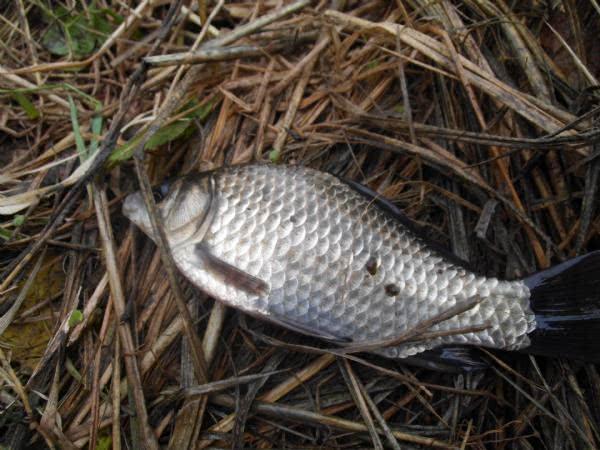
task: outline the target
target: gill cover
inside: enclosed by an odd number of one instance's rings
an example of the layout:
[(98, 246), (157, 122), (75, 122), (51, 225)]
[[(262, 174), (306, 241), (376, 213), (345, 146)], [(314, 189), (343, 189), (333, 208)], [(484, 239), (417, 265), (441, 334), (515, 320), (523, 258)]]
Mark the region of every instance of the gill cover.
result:
[[(248, 293), (258, 296), (268, 296), (269, 284), (239, 269), (214, 255), (208, 247), (203, 244), (203, 240), (213, 221), (218, 209), (218, 196), (215, 186), (215, 180), (212, 174), (201, 175), (195, 174), (179, 179), (172, 183), (167, 182), (153, 189), (153, 196), (161, 215), (171, 250), (175, 259), (180, 265), (182, 261), (192, 270), (203, 270), (211, 273), (213, 277), (223, 280), (228, 284)], [(140, 191), (127, 197), (123, 205), (123, 213), (155, 241), (150, 219)], [(188, 275), (184, 269), (184, 274)]]
[[(175, 247), (201, 241), (209, 227), (214, 215), (216, 207), (214, 181), (211, 175), (198, 178), (185, 177), (170, 183), (164, 183), (158, 187), (153, 189), (153, 195), (157, 205), (157, 209), (163, 220), (163, 224), (171, 247)], [(151, 223), (141, 192), (137, 192), (128, 196), (123, 203), (123, 214), (138, 226), (150, 237), (155, 240), (154, 234)]]

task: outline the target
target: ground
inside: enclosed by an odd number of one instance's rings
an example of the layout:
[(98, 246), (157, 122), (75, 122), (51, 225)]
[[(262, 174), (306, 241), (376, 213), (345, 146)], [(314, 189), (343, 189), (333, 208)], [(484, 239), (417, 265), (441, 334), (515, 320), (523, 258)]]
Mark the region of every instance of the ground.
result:
[(503, 352), (480, 352), (490, 367), (476, 372), (442, 373), (363, 353), (343, 358), (325, 350), (329, 345), (227, 310), (188, 285), (161, 260), (160, 251), (121, 215), (122, 198), (133, 190), (187, 173), (256, 160), (310, 165), (361, 182), (396, 204), (436, 242), (488, 275), (514, 279), (600, 248), (598, 94), (600, 10), (597, 0), (502, 2), (444, 0), (295, 2), (267, 0), (255, 2), (68, 0), (20, 0), (0, 5), (0, 427), (0, 448), (246, 448), (418, 448), (594, 448), (599, 444), (600, 379), (594, 363)]

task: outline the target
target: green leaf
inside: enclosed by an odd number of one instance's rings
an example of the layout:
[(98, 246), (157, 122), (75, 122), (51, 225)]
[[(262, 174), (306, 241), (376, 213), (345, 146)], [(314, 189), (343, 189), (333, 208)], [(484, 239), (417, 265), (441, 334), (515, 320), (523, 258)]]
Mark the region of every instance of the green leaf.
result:
[(272, 149), (269, 153), (269, 159), (272, 163), (276, 163), (279, 161), (281, 154), (280, 156), (280, 151), (276, 149)]
[(106, 16), (111, 17), (117, 26), (124, 22), (125, 18), (124, 17), (113, 10), (109, 8), (102, 8), (98, 10), (98, 11)]
[(75, 56), (84, 57), (90, 55), (94, 50), (96, 43), (96, 35), (89, 30), (90, 27), (84, 15), (78, 15), (75, 19), (66, 29), (71, 41), (71, 47), (72, 51)]
[(77, 369), (70, 358), (68, 356), (65, 361), (65, 365), (64, 366), (67, 371), (69, 374), (71, 376), (76, 380), (80, 382), (83, 380), (83, 376), (81, 374)]
[(68, 10), (62, 7), (44, 10), (49, 27), (42, 39), (42, 44), (50, 53), (60, 56), (70, 55), (81, 58), (91, 55), (97, 46), (101, 45), (117, 26), (123, 21), (122, 17), (106, 9), (89, 8), (88, 12), (78, 11), (74, 9)]
[(155, 149), (160, 146), (174, 140), (183, 134), (190, 124), (192, 122), (188, 119), (183, 119), (173, 123), (162, 128), (153, 135), (149, 140), (146, 145), (146, 149), (151, 150)]
[(112, 447), (112, 439), (110, 435), (106, 435), (104, 436), (99, 436), (97, 442), (96, 449), (99, 450), (110, 450)]
[(56, 24), (51, 25), (47, 31), (44, 35), (41, 42), (44, 47), (51, 53), (58, 56), (65, 56), (69, 54), (69, 47), (63, 30), (60, 25), (55, 23)]
[(5, 228), (0, 227), (0, 239), (7, 240), (11, 237), (11, 233), (10, 231), (5, 229)]
[(127, 142), (121, 146), (115, 149), (108, 158), (108, 162), (109, 166), (113, 166), (113, 165), (123, 161), (127, 160), (132, 157), (136, 146), (139, 144), (143, 135), (139, 135), (134, 137)]
[(212, 101), (209, 101), (205, 104), (196, 108), (190, 116), (190, 118), (196, 118), (200, 120), (204, 120), (209, 115), (212, 110), (213, 105)]
[(100, 33), (105, 37), (111, 33), (113, 28), (112, 23), (107, 20), (102, 14), (96, 11), (92, 14), (92, 18), (91, 25), (92, 29)]
[(65, 83), (60, 85), (61, 86), (76, 93), (83, 100), (87, 101), (90, 106), (94, 108), (96, 112), (101, 113), (102, 103), (92, 96), (87, 94), (76, 87), (68, 83)]
[(76, 106), (71, 96), (69, 94), (68, 98), (70, 110), (70, 114), (74, 136), (75, 137), (76, 147), (80, 157), (80, 160), (82, 161), (87, 160), (88, 154), (83, 138), (81, 134), (80, 128), (78, 120), (78, 114)]
[(74, 327), (83, 321), (83, 313), (79, 309), (75, 309), (71, 314), (68, 320), (68, 324), (69, 328), (70, 329)]
[[(213, 107), (213, 102), (211, 101), (201, 105), (195, 101), (191, 101), (181, 110), (186, 111), (186, 117), (179, 120), (160, 129), (155, 135), (150, 138), (145, 147), (145, 150), (153, 150), (167, 143), (179, 138), (183, 138), (192, 133), (194, 129), (193, 124), (193, 119), (204, 120), (209, 115)], [(113, 151), (108, 161), (108, 165), (112, 166), (118, 163), (126, 160), (132, 157), (136, 147), (142, 141), (143, 133), (129, 140), (129, 141)]]
[(393, 108), (394, 112), (404, 115), (405, 113), (405, 111), (404, 104), (400, 103), (397, 103)]
[(98, 147), (98, 137), (100, 137), (102, 130), (102, 121), (103, 119), (101, 113), (101, 107), (98, 107), (97, 110), (98, 115), (94, 116), (91, 121), (92, 138), (90, 142), (88, 154), (94, 154)]
[(13, 219), (13, 225), (16, 227), (18, 227), (22, 225), (25, 221), (25, 216), (20, 214), (16, 214)]
[[(181, 120), (166, 126), (157, 131), (147, 142), (145, 148), (147, 150), (152, 150), (158, 147), (174, 140), (183, 135), (192, 122), (188, 119), (181, 119)], [(125, 144), (115, 150), (109, 158), (109, 164), (111, 165), (128, 159), (132, 157), (136, 147), (140, 142), (143, 136), (143, 134), (133, 138)]]
[(29, 99), (26, 95), (20, 92), (16, 91), (11, 94), (14, 100), (17, 101), (26, 113), (29, 119), (34, 119), (39, 118), (40, 114), (33, 103)]

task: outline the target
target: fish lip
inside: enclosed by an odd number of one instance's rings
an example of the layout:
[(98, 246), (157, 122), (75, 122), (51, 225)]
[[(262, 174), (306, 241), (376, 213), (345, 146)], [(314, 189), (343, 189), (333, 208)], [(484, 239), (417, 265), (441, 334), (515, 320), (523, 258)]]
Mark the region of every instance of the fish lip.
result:
[(133, 221), (133, 217), (135, 214), (135, 212), (139, 210), (141, 196), (140, 192), (135, 192), (127, 196), (123, 202), (122, 207), (122, 212), (124, 216)]

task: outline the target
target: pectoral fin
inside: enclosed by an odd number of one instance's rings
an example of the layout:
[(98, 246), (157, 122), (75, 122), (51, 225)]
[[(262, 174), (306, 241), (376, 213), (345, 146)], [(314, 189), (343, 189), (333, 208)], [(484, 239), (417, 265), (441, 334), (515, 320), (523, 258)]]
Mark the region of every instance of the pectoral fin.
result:
[(198, 258), (198, 265), (204, 269), (211, 272), (215, 277), (219, 278), (226, 284), (231, 285), (238, 289), (257, 296), (262, 297), (268, 295), (270, 288), (266, 282), (246, 272), (245, 272), (214, 255), (202, 242), (194, 245), (194, 256)]

